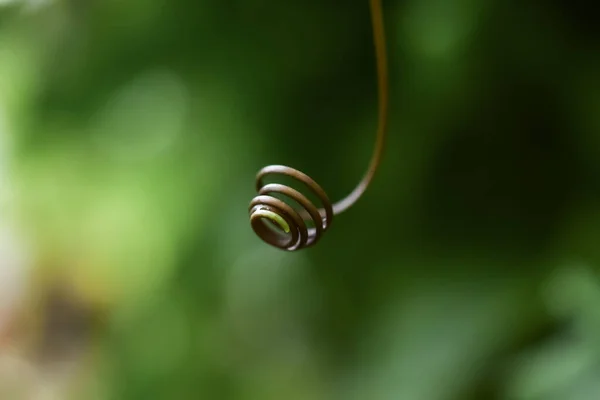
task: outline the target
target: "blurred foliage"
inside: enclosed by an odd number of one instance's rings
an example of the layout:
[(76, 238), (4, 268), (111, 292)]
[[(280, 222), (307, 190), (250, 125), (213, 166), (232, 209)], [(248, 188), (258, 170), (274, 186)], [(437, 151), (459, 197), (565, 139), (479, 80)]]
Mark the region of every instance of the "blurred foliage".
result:
[[(373, 144), (377, 103), (368, 3), (233, 1), (21, 1), (0, 1), (0, 229), (12, 225), (29, 243), (37, 290), (55, 280), (69, 282), (82, 308), (101, 312), (81, 362), (84, 399), (216, 399), (597, 400), (600, 396), (600, 290), (597, 276), (600, 264), (600, 150), (600, 33), (593, 11), (581, 1), (519, 2), (515, 1), (429, 0), (385, 1), (392, 93), (392, 121), (385, 161), (370, 191), (352, 210), (338, 217), (318, 247), (291, 255), (269, 248), (253, 235), (246, 216), (256, 170), (267, 164), (287, 164), (311, 174), (335, 200), (349, 192), (361, 176)], [(59, 329), (89, 336), (88, 330), (73, 330), (66, 319)]]

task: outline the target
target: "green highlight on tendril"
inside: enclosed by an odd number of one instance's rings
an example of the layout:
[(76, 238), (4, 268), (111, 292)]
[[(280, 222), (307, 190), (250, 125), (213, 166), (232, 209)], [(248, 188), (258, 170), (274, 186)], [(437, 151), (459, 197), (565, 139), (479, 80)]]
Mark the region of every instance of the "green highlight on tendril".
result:
[(255, 215), (268, 219), (274, 223), (286, 233), (290, 233), (290, 228), (287, 222), (281, 216), (274, 212), (267, 209), (263, 208), (256, 211)]

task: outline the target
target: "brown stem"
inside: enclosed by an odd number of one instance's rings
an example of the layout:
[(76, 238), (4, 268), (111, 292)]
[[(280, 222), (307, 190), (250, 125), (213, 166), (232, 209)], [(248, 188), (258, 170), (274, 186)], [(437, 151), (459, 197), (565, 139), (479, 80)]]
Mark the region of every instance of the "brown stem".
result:
[(385, 141), (387, 129), (389, 102), (388, 75), (388, 67), (386, 45), (383, 16), (381, 0), (370, 0), (371, 15), (372, 19), (374, 46), (375, 46), (377, 68), (379, 105), (378, 122), (375, 147), (367, 170), (362, 179), (352, 192), (344, 198), (333, 205), (334, 214), (337, 215), (347, 210), (355, 204), (365, 192), (372, 180), (378, 168), (381, 161), (385, 145)]

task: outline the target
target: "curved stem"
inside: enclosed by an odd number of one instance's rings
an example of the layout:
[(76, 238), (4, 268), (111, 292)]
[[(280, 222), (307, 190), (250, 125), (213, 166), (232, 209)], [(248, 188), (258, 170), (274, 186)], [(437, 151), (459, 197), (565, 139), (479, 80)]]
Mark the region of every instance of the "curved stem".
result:
[(381, 0), (370, 0), (370, 7), (372, 20), (373, 34), (376, 57), (378, 85), (378, 99), (379, 105), (378, 122), (375, 147), (367, 170), (362, 179), (351, 193), (344, 198), (333, 205), (334, 214), (339, 214), (347, 210), (355, 204), (365, 192), (372, 180), (376, 172), (381, 161), (385, 144), (385, 140), (387, 129), (389, 101), (387, 54), (386, 49), (386, 44)]

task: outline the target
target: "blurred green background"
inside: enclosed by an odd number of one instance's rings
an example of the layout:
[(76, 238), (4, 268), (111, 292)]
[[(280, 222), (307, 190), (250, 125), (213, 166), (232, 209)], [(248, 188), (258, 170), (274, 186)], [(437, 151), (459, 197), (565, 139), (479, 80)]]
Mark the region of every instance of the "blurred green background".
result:
[[(0, 1), (0, 224), (6, 238), (19, 237), (28, 261), (6, 261), (16, 245), (0, 245), (0, 269), (29, 270), (22, 280), (24, 305), (12, 314), (33, 315), (47, 323), (20, 330), (38, 338), (22, 341), (27, 365), (41, 378), (26, 378), (13, 367), (0, 369), (0, 399), (17, 399), (6, 388), (17, 381), (1, 376), (6, 369), (23, 378), (28, 390), (60, 380), (57, 399), (364, 400), (600, 400), (600, 200), (600, 30), (593, 12), (582, 1), (416, 0), (384, 1), (391, 79), (391, 124), (384, 162), (371, 188), (356, 206), (338, 218), (316, 248), (288, 254), (260, 242), (248, 224), (247, 206), (254, 194), (254, 174), (266, 164), (286, 164), (314, 177), (335, 200), (347, 194), (360, 179), (373, 147), (377, 109), (374, 60), (368, 2), (298, 1), (126, 1)], [(3, 274), (5, 297), (18, 274)], [(69, 295), (40, 295), (64, 284)]]

